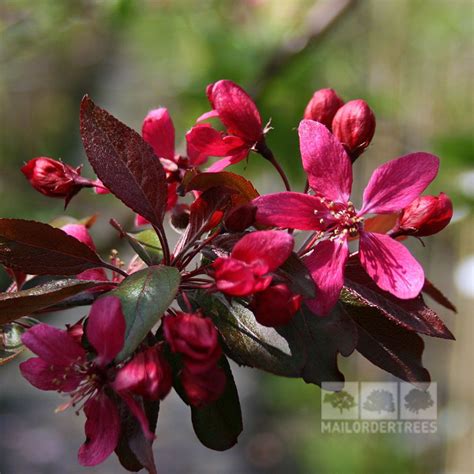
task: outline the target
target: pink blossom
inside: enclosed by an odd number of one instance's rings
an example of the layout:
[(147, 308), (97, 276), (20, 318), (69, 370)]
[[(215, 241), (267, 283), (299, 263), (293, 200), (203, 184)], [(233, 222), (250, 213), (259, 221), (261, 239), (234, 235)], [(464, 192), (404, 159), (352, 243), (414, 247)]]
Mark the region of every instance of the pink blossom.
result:
[(436, 176), (439, 164), (438, 158), (427, 153), (413, 153), (388, 162), (375, 170), (364, 192), (362, 209), (357, 211), (349, 199), (352, 185), (352, 173), (351, 160), (341, 144), (322, 124), (309, 120), (303, 120), (299, 127), (300, 145), (303, 163), (311, 188), (316, 192), (314, 196), (297, 193), (280, 193), (259, 197), (254, 202), (257, 207), (257, 223), (320, 232), (319, 241), (310, 255), (305, 258), (305, 262), (311, 273), (317, 289), (317, 297), (306, 302), (317, 314), (326, 315), (337, 301), (344, 281), (344, 267), (348, 257), (348, 237), (359, 237), (359, 256), (363, 267), (380, 288), (402, 299), (415, 298), (422, 289), (424, 281), (423, 269), (402, 244), (389, 236), (364, 230), (364, 219), (367, 214), (386, 214), (399, 211), (416, 199)]
[(241, 87), (229, 80), (221, 80), (207, 86), (207, 94), (212, 110), (199, 117), (198, 122), (211, 118), (218, 117), (226, 129), (226, 133), (222, 133), (206, 124), (200, 124), (192, 128), (186, 135), (188, 146), (202, 154), (208, 156), (225, 157), (212, 165), (208, 171), (219, 172), (228, 166), (244, 160), (248, 155), (250, 151), (263, 137), (262, 121), (258, 110), (252, 99)]
[(229, 257), (219, 257), (213, 263), (216, 286), (219, 291), (234, 296), (244, 296), (265, 290), (270, 284), (272, 280), (270, 273), (274, 271), (285, 262), (293, 250), (294, 242), (292, 236), (285, 232), (279, 231), (256, 231), (245, 236), (235, 245)]
[[(94, 351), (92, 355), (82, 346), (78, 337), (70, 331), (61, 330), (42, 323), (32, 327), (23, 335), (22, 340), (26, 347), (39, 356), (30, 359), (20, 364), (21, 373), (31, 384), (42, 390), (50, 390), (68, 393), (71, 398), (70, 402), (60, 407), (60, 411), (72, 406), (83, 408), (87, 419), (85, 426), (86, 440), (79, 450), (79, 462), (85, 466), (92, 466), (103, 462), (116, 448), (120, 433), (120, 421), (119, 414), (115, 401), (108, 396), (107, 388), (111, 388), (115, 372), (111, 363), (124, 346), (126, 325), (119, 298), (112, 296), (108, 296), (99, 299), (92, 305), (85, 331), (88, 340)], [(153, 434), (149, 431), (145, 416), (129, 392), (118, 392), (141, 422), (145, 435), (153, 440)]]

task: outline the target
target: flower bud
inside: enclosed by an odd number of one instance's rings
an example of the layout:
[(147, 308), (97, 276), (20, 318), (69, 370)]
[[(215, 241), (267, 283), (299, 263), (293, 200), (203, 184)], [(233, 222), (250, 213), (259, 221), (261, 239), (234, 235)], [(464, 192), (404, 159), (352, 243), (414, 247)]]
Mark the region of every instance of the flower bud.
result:
[(452, 202), (446, 194), (440, 192), (440, 196), (421, 196), (404, 209), (401, 214), (396, 232), (397, 235), (414, 235), (419, 237), (432, 235), (440, 231), (448, 225), (452, 217), (453, 213)]
[(374, 135), (376, 124), (375, 116), (370, 108), (364, 100), (358, 99), (345, 103), (337, 112), (332, 123), (332, 129), (334, 134), (344, 146), (353, 161), (368, 147)]
[(41, 193), (49, 197), (65, 198), (67, 202), (84, 187), (93, 187), (93, 182), (80, 176), (80, 168), (75, 169), (59, 161), (46, 157), (39, 157), (31, 160), (20, 169), (34, 188)]
[(211, 369), (203, 373), (195, 374), (185, 368), (181, 374), (181, 378), (180, 379), (190, 404), (196, 407), (202, 407), (220, 398), (225, 389), (226, 383), (226, 376), (224, 371), (220, 368), (216, 366)]
[(202, 373), (208, 370), (214, 366), (221, 356), (222, 350), (218, 340), (218, 333), (211, 319), (197, 314), (178, 313), (177, 315), (165, 318), (163, 324), (165, 337), (173, 352), (177, 352), (182, 354), (185, 367), (190, 372), (195, 373)]
[(163, 399), (170, 391), (172, 384), (172, 371), (159, 346), (152, 346), (140, 352), (118, 372), (116, 377), (112, 385), (117, 392), (131, 392), (134, 394), (142, 396), (147, 399), (154, 400)]
[(264, 326), (273, 327), (281, 326), (286, 324), (291, 320), (298, 309), (300, 308), (302, 299), (301, 295), (294, 295), (285, 284), (277, 284), (268, 288), (261, 292), (255, 294), (250, 306), (258, 322)]
[(343, 100), (339, 97), (333, 89), (328, 88), (326, 89), (321, 89), (315, 92), (305, 108), (304, 117), (306, 119), (317, 121), (323, 124), (330, 130), (331, 130), (333, 119), (336, 113), (344, 104)]
[(248, 203), (239, 206), (231, 210), (225, 219), (224, 224), (226, 229), (231, 232), (242, 232), (246, 229), (254, 224), (257, 209), (256, 206), (250, 203)]

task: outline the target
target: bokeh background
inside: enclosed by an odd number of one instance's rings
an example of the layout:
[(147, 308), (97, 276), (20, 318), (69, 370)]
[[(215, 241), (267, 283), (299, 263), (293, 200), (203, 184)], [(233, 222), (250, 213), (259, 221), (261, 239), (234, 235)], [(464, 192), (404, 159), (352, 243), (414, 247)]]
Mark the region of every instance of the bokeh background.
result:
[[(207, 107), (205, 85), (222, 77), (234, 80), (253, 93), (264, 119), (273, 119), (268, 141), (295, 185), (304, 185), (295, 130), (313, 90), (332, 86), (344, 99), (365, 98), (376, 112), (377, 132), (372, 145), (355, 166), (358, 194), (376, 165), (410, 151), (423, 150), (438, 154), (442, 160), (440, 176), (428, 191), (432, 193), (447, 192), (454, 200), (456, 212), (453, 222), (443, 233), (426, 239), (426, 248), (415, 241), (409, 244), (430, 277), (459, 306), (457, 316), (433, 304), (456, 336), (457, 342), (428, 339), (424, 360), (439, 388), (439, 433), (428, 435), (320, 435), (320, 389), (297, 380), (278, 379), (252, 370), (235, 369), (243, 406), (245, 429), (236, 448), (222, 454), (201, 447), (192, 432), (188, 409), (173, 395), (162, 404), (155, 450), (161, 473), (323, 473), (473, 473), (473, 386), (474, 217), (473, 92), (474, 1), (470, 0), (94, 0), (2, 0), (0, 4), (0, 216), (49, 220), (64, 213), (61, 202), (48, 199), (31, 190), (18, 168), (33, 156), (51, 156), (79, 166), (85, 159), (78, 134), (78, 105), (83, 93), (88, 93), (102, 106), (137, 130), (148, 109), (161, 105), (170, 109), (182, 148), (184, 133)], [(76, 463), (76, 451), (83, 438), (83, 420), (70, 412), (55, 416), (53, 410), (60, 400), (56, 394), (39, 392), (21, 379), (16, 362), (0, 368), (0, 470), (1, 474), (105, 473), (121, 472), (116, 458), (88, 471)], [(111, 215), (131, 223), (132, 216), (110, 196), (97, 196), (87, 190), (72, 202), (67, 214), (77, 217), (99, 213), (99, 222), (92, 232), (100, 248), (105, 251), (111, 238), (106, 223)], [(281, 189), (278, 176), (254, 155), (247, 163), (233, 168), (254, 180), (261, 193)], [(348, 380), (378, 381), (394, 379), (355, 354), (341, 363)], [(48, 317), (48, 322), (61, 324), (83, 314), (81, 310)], [(86, 164), (83, 174), (93, 176)]]

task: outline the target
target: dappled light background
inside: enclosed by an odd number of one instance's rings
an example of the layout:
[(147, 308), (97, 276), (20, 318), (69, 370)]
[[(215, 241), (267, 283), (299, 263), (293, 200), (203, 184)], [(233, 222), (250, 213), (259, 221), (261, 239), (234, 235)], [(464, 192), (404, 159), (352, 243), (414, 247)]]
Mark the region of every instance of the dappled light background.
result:
[[(470, 0), (201, 0), (197, 3), (190, 0), (6, 0), (0, 3), (0, 215), (49, 221), (64, 213), (61, 202), (34, 193), (19, 170), (23, 162), (35, 156), (50, 156), (77, 165), (85, 163), (83, 175), (92, 176), (79, 140), (78, 108), (81, 97), (88, 92), (97, 103), (137, 130), (149, 109), (162, 105), (169, 109), (176, 126), (179, 148), (196, 117), (209, 109), (204, 87), (219, 78), (233, 79), (253, 94), (263, 117), (276, 130), (268, 134), (268, 141), (297, 190), (304, 185), (295, 130), (313, 90), (332, 86), (344, 99), (364, 98), (376, 113), (377, 129), (372, 145), (355, 164), (355, 188), (356, 204), (373, 169), (381, 163), (411, 151), (424, 150), (441, 156), (441, 172), (429, 193), (447, 192), (453, 199), (456, 211), (453, 223), (441, 234), (425, 239), (425, 248), (414, 239), (408, 245), (425, 267), (427, 275), (459, 306), (456, 316), (430, 301), (456, 336), (457, 342), (427, 339), (424, 361), (438, 385), (439, 414), (438, 433), (426, 435), (329, 435), (320, 433), (320, 389), (297, 380), (277, 379), (252, 370), (235, 369), (244, 415), (244, 432), (236, 448), (223, 453), (205, 450), (193, 435), (188, 409), (173, 395), (162, 404), (155, 450), (158, 465), (162, 473), (428, 473), (469, 473), (474, 469), (472, 447), (474, 390), (472, 372), (474, 273), (474, 164), (472, 134), (473, 120), (473, 35), (474, 3)], [(83, 439), (83, 420), (72, 413), (53, 414), (54, 409), (61, 401), (57, 394), (36, 391), (20, 377), (17, 361), (0, 368), (0, 473), (5, 474), (77, 473), (81, 472), (116, 473), (120, 469), (116, 458), (88, 471), (76, 464), (76, 451)], [(111, 196), (98, 196), (87, 190), (74, 200), (66, 213), (78, 218), (98, 213), (100, 219), (92, 232), (100, 249), (110, 246), (107, 220), (113, 216), (131, 224), (134, 216)], [(277, 174), (255, 154), (233, 169), (252, 179), (261, 193), (282, 189)], [(396, 380), (356, 355), (340, 362), (347, 380), (377, 381)], [(60, 324), (82, 316), (83, 309), (47, 317), (49, 323)], [(2, 290), (8, 282), (2, 274)]]

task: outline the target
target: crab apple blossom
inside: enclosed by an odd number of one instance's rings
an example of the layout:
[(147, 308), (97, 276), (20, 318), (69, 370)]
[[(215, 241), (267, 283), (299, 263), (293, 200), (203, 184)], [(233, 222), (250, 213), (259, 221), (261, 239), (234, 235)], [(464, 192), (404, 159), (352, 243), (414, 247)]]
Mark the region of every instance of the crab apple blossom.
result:
[[(23, 344), (38, 356), (21, 363), (20, 368), (23, 376), (33, 385), (42, 390), (52, 390), (66, 393), (71, 397), (71, 401), (59, 408), (62, 410), (70, 406), (83, 408), (87, 419), (85, 427), (87, 440), (80, 448), (78, 456), (81, 465), (90, 466), (102, 463), (113, 451), (117, 445), (120, 433), (120, 422), (118, 410), (113, 399), (109, 397), (108, 391), (113, 387), (114, 371), (109, 365), (114, 359), (123, 347), (125, 334), (125, 321), (121, 308), (120, 300), (112, 295), (98, 300), (92, 307), (87, 322), (85, 333), (93, 350), (92, 354), (82, 346), (75, 335), (42, 323), (32, 327), (22, 337)], [(142, 427), (146, 436), (153, 438), (146, 424), (142, 422)], [(135, 412), (137, 408), (134, 404), (131, 412)]]
[(226, 129), (226, 134), (222, 134), (207, 124), (199, 124), (191, 129), (186, 136), (188, 146), (208, 156), (225, 157), (210, 166), (209, 171), (218, 172), (230, 165), (237, 163), (245, 159), (252, 148), (263, 139), (264, 133), (260, 114), (255, 104), (251, 98), (240, 86), (229, 80), (221, 80), (207, 86), (207, 94), (212, 110), (198, 118), (198, 122), (211, 118), (218, 117)]
[(246, 296), (264, 290), (271, 284), (272, 278), (270, 274), (283, 264), (289, 258), (294, 246), (294, 241), (292, 236), (285, 232), (277, 231), (258, 231), (246, 235), (235, 245), (229, 257), (218, 257), (213, 264), (216, 288), (226, 294), (236, 296)]
[(334, 134), (344, 146), (348, 154), (353, 161), (368, 147), (375, 133), (376, 122), (374, 114), (366, 102), (361, 99), (357, 99), (348, 102), (338, 109), (332, 122), (332, 130)]
[(37, 157), (27, 162), (21, 169), (22, 172), (28, 180), (34, 189), (49, 197), (64, 198), (67, 205), (70, 200), (84, 187), (93, 187), (93, 182), (81, 176), (81, 167), (74, 168), (61, 162), (48, 157)]
[[(221, 451), (236, 445), (243, 426), (238, 393), (229, 360), (277, 375), (296, 378), (318, 385), (330, 380), (341, 388), (344, 381), (337, 359), (357, 351), (380, 368), (409, 383), (430, 383), (430, 374), (422, 364), (423, 336), (455, 339), (440, 317), (425, 303), (422, 292), (454, 312), (457, 308), (424, 274), (423, 269), (401, 242), (406, 236), (425, 237), (445, 228), (452, 216), (452, 203), (446, 195), (420, 196), (438, 172), (438, 159), (427, 153), (412, 153), (379, 166), (368, 181), (359, 210), (350, 199), (353, 176), (352, 162), (372, 140), (376, 121), (368, 105), (361, 100), (344, 103), (331, 88), (315, 92), (305, 111), (305, 119), (299, 125), (300, 150), (307, 183), (302, 193), (292, 191), (288, 178), (265, 140), (260, 114), (248, 94), (231, 81), (221, 79), (206, 89), (213, 110), (197, 119), (197, 124), (186, 135), (187, 157), (175, 152), (175, 128), (166, 108), (151, 109), (143, 123), (141, 135), (84, 96), (80, 110), (80, 132), (86, 155), (96, 174), (93, 181), (80, 177), (80, 170), (48, 158), (35, 158), (21, 170), (44, 195), (69, 199), (84, 185), (107, 194), (136, 215), (136, 225), (150, 224), (148, 229), (137, 230), (110, 217), (109, 224), (132, 253), (126, 266), (113, 246), (107, 249), (108, 260), (101, 257), (89, 231), (97, 216), (79, 220), (64, 216), (46, 224), (26, 219), (0, 218), (0, 262), (13, 281), (0, 296), (0, 366), (16, 358), (25, 347), (37, 355), (20, 364), (20, 372), (35, 388), (59, 392), (70, 399), (58, 411), (72, 406), (84, 412), (86, 441), (79, 450), (79, 462), (87, 467), (101, 463), (114, 451), (124, 468), (136, 472), (143, 468), (156, 474), (152, 445), (162, 399), (174, 388), (185, 404), (190, 405), (193, 428), (200, 442), (210, 449)], [(262, 195), (248, 178), (221, 169), (246, 157), (252, 149), (276, 167), (287, 192)], [(92, 304), (89, 314), (62, 330), (38, 321), (44, 314)], [(218, 117), (226, 130), (222, 133), (202, 120)], [(201, 168), (209, 156), (224, 157), (205, 172)], [(165, 224), (166, 210), (178, 238), (174, 240)], [(102, 243), (113, 241), (105, 234)]]
[(311, 254), (304, 259), (316, 284), (318, 297), (306, 303), (318, 314), (326, 315), (337, 302), (344, 280), (344, 268), (349, 254), (348, 237), (360, 237), (359, 257), (363, 267), (380, 288), (402, 299), (415, 298), (420, 292), (424, 283), (424, 272), (420, 265), (403, 245), (387, 235), (365, 231), (363, 225), (364, 217), (369, 214), (398, 212), (419, 196), (435, 177), (438, 171), (439, 161), (435, 156), (425, 153), (413, 153), (388, 162), (375, 170), (364, 192), (362, 209), (357, 211), (349, 199), (352, 186), (352, 172), (351, 161), (340, 142), (322, 124), (304, 119), (299, 126), (300, 145), (303, 164), (310, 185), (316, 194), (312, 196), (294, 193), (280, 193), (259, 197), (254, 202), (257, 207), (257, 222), (266, 225), (274, 225), (321, 232), (321, 237)]
[(290, 321), (301, 306), (302, 299), (301, 295), (296, 295), (291, 292), (286, 284), (277, 284), (269, 287), (263, 291), (255, 294), (251, 302), (250, 307), (254, 313), (257, 321), (264, 326), (275, 327), (285, 325)]
[(337, 111), (344, 105), (344, 101), (340, 98), (334, 90), (329, 88), (316, 90), (307, 105), (304, 112), (304, 119), (308, 119), (320, 122), (326, 126), (330, 131), (332, 128), (332, 121)]
[(413, 235), (419, 237), (429, 236), (439, 232), (447, 226), (451, 220), (453, 213), (453, 209), (452, 202), (446, 194), (440, 192), (439, 196), (422, 196), (416, 199), (409, 205), (403, 209), (394, 233), (398, 235)]
[(198, 314), (186, 313), (178, 313), (174, 316), (169, 316), (164, 319), (163, 325), (165, 337), (173, 352), (181, 354), (185, 365), (188, 371), (192, 373), (197, 374), (205, 372), (216, 365), (222, 354), (222, 350), (218, 338), (218, 333), (211, 319)]

